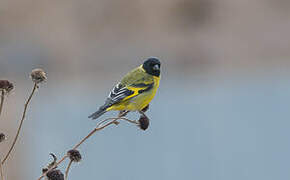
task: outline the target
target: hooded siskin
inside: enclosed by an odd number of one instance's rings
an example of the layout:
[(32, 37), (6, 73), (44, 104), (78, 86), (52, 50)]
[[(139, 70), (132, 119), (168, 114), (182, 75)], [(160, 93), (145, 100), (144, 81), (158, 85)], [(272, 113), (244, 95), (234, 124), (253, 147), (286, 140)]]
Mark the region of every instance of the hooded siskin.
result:
[(123, 79), (112, 89), (107, 98), (104, 105), (99, 108), (96, 112), (89, 116), (89, 118), (96, 119), (108, 111), (114, 110), (121, 111), (140, 111), (149, 105), (149, 104), (154, 97), (156, 93), (159, 86), (160, 76), (160, 68), (161, 64), (159, 60), (153, 57), (148, 59), (141, 65), (133, 70), (123, 77)]

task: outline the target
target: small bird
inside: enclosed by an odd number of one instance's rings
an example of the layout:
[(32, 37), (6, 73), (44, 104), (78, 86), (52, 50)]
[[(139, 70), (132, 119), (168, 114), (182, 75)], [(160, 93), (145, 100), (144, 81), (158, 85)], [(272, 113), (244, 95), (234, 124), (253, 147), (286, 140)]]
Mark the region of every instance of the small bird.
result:
[(154, 97), (156, 93), (159, 86), (160, 76), (160, 68), (161, 64), (159, 60), (154, 57), (149, 57), (144, 63), (138, 67), (134, 69), (126, 75), (123, 78), (120, 82), (116, 84), (109, 94), (103, 106), (100, 107), (96, 112), (89, 116), (89, 118), (96, 119), (105, 113), (112, 110), (118, 111), (124, 115), (131, 111), (137, 111), (143, 114), (148, 108), (151, 101)]

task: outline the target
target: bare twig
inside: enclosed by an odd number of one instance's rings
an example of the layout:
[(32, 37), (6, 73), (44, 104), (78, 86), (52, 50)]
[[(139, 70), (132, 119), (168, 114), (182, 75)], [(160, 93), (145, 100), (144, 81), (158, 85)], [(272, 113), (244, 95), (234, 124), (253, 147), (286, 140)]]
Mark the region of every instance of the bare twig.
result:
[(90, 133), (77, 144), (72, 148), (75, 149), (76, 149), (90, 137), (97, 131), (101, 130), (110, 125), (115, 123), (118, 119), (114, 119), (116, 120), (111, 121), (108, 123), (100, 127), (97, 126), (97, 128), (93, 129)]
[[(115, 124), (117, 121), (118, 120), (124, 120), (129, 122), (132, 123), (136, 124), (137, 122), (130, 120), (126, 118), (123, 118), (119, 116), (115, 118), (109, 118), (104, 120), (97, 124), (96, 128), (95, 128), (85, 137), (71, 149), (76, 149), (81, 145), (96, 132), (101, 130), (111, 125), (111, 124)], [(46, 173), (53, 169), (60, 164), (67, 158), (69, 157), (66, 153), (62, 158), (51, 167), (44, 173), (38, 178), (38, 180), (42, 179), (45, 175), (46, 177)], [(106, 124), (102, 125), (104, 122), (108, 122)], [(112, 121), (109, 121), (110, 120)]]
[(5, 94), (5, 90), (3, 88), (1, 91), (1, 96), (0, 109), (0, 117), (2, 112), (3, 107)]
[(98, 122), (98, 127), (104, 123), (110, 120), (123, 120), (129, 122), (129, 123), (138, 124), (138, 122), (133, 120), (131, 120), (127, 118), (122, 117), (118, 117), (116, 118), (108, 118), (104, 120), (99, 123)]
[[(3, 88), (1, 91), (1, 95), (0, 110), (0, 117), (2, 112), (4, 102), (5, 92)], [(1, 180), (4, 180), (4, 176), (3, 171), (2, 163), (1, 163), (0, 164), (0, 174)], [(0, 163), (1, 161), (1, 160), (0, 158)]]
[(65, 174), (65, 180), (69, 179), (68, 178), (68, 174), (71, 166), (73, 162), (71, 159), (66, 169)]
[[(1, 180), (4, 180), (4, 175), (3, 170), (2, 163), (1, 163), (0, 164), (0, 174)], [(1, 160), (0, 158), (0, 163), (1, 161)]]
[(20, 122), (20, 124), (17, 131), (16, 135), (10, 148), (8, 152), (5, 156), (5, 157), (1, 163), (3, 164), (1, 165), (3, 165), (9, 156), (15, 145), (19, 135), (21, 129), (26, 115), (27, 108), (36, 90), (38, 86), (37, 87), (37, 83), (34, 83), (34, 86), (32, 91), (30, 95), (25, 104), (23, 113), (22, 118)]

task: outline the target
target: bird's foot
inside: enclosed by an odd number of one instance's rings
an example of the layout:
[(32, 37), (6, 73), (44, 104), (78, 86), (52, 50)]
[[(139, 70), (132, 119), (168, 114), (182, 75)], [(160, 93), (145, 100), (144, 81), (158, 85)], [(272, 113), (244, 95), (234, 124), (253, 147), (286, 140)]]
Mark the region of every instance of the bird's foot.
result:
[(149, 104), (140, 111), (145, 112), (149, 109), (149, 108)]
[(121, 123), (117, 121), (114, 121), (113, 124), (118, 125)]
[(118, 117), (123, 117), (127, 115), (130, 111), (126, 110), (121, 110), (123, 111), (119, 111)]

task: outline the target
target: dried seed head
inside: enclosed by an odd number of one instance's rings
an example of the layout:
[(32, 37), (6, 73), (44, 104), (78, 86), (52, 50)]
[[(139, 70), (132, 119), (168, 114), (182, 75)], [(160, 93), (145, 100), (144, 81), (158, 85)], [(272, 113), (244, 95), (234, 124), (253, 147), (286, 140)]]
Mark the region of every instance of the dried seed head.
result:
[(51, 163), (49, 163), (47, 167), (50, 168), (54, 166), (56, 164), (57, 158), (53, 153), (48, 154), (51, 156), (52, 156), (53, 160)]
[(69, 150), (67, 153), (67, 154), (69, 157), (71, 161), (76, 162), (80, 162), (82, 158), (80, 152), (77, 150), (71, 149), (73, 150)]
[(46, 74), (43, 69), (38, 69), (40, 68), (32, 70), (31, 74), (30, 75), (31, 78), (33, 82), (39, 84), (37, 83), (41, 83), (45, 81), (46, 81), (47, 77), (46, 78)]
[[(47, 167), (46, 167), (42, 169), (42, 173), (46, 173), (48, 170), (49, 169), (54, 166), (57, 160), (57, 157), (52, 153), (49, 154), (51, 157), (52, 155), (53, 161), (48, 164)], [(57, 166), (53, 168), (53, 169), (57, 168)]]
[(48, 168), (43, 168), (42, 171), (42, 173), (46, 173), (48, 170)]
[(0, 142), (3, 142), (6, 138), (4, 133), (0, 133)]
[(9, 93), (14, 87), (14, 85), (10, 82), (7, 80), (0, 80), (0, 90), (4, 90), (5, 93)]
[(52, 170), (51, 170), (48, 172), (47, 172), (46, 176), (48, 180), (64, 180), (64, 176), (62, 172), (60, 170), (54, 169)]
[(148, 117), (147, 117), (143, 115), (141, 115), (138, 121), (139, 122), (139, 126), (142, 130), (146, 130), (149, 126), (149, 121)]

